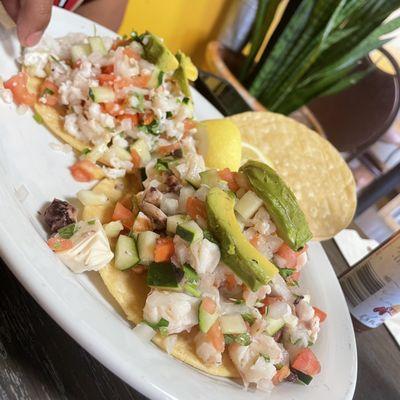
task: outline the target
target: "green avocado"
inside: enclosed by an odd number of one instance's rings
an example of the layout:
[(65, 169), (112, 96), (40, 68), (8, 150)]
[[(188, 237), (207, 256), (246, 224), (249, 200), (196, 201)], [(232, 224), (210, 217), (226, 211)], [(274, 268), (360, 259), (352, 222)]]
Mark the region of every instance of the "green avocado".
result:
[(175, 71), (179, 67), (179, 63), (175, 56), (172, 53), (165, 45), (160, 38), (147, 31), (142, 38), (142, 42), (144, 50), (144, 59), (154, 64), (161, 70), (164, 72), (171, 72)]
[(189, 84), (189, 80), (193, 81), (197, 79), (198, 75), (197, 69), (192, 62), (190, 58), (180, 51), (178, 51), (175, 55), (179, 63), (179, 67), (175, 71), (173, 75), (180, 87), (185, 96), (191, 97), (190, 89)]
[(245, 236), (244, 236), (238, 223), (234, 211), (234, 198), (226, 192), (216, 187), (212, 187), (209, 192), (206, 199), (206, 207), (207, 211), (208, 225), (214, 236), (218, 241), (220, 245), (222, 259), (234, 272), (251, 290), (255, 291), (261, 286), (269, 282), (273, 276), (277, 274), (277, 268), (254, 247), (250, 244)]
[(303, 247), (313, 236), (308, 226), (305, 216), (298, 203), (292, 191), (277, 174), (272, 168), (265, 164), (257, 161), (247, 161), (240, 169), (247, 177), (251, 187), (258, 196), (262, 199), (267, 210), (276, 226), (279, 235), (289, 246), (292, 250), (297, 251)]

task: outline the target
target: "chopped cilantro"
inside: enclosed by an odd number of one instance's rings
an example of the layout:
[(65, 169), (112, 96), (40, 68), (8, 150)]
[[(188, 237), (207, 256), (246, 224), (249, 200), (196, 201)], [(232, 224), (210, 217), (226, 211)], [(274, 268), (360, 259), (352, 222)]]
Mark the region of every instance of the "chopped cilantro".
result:
[(150, 124), (146, 125), (143, 125), (139, 126), (139, 129), (144, 132), (150, 134), (157, 136), (161, 133), (159, 123), (157, 120), (153, 120)]
[(205, 238), (209, 241), (213, 243), (217, 244), (217, 241), (216, 240), (210, 231), (206, 229), (205, 230), (204, 228), (203, 233), (204, 238)]
[(199, 282), (199, 277), (197, 273), (189, 264), (185, 263), (183, 266), (184, 276), (187, 282), (193, 283), (194, 284), (198, 284)]
[(182, 103), (184, 104), (188, 104), (190, 102), (190, 98), (189, 97), (185, 97), (182, 99)]
[(245, 301), (242, 299), (234, 299), (234, 304), (236, 305), (240, 305), (245, 304)]
[(162, 159), (157, 159), (156, 163), (154, 167), (158, 172), (164, 172), (169, 170), (168, 163)]
[(65, 239), (69, 239), (72, 237), (76, 230), (76, 224), (74, 223), (72, 223), (58, 230), (58, 234), (59, 234), (61, 238)]
[(157, 87), (158, 87), (162, 85), (164, 76), (164, 72), (162, 71), (160, 71), (158, 75), (157, 82)]
[(250, 313), (245, 313), (241, 314), (244, 320), (250, 324), (251, 326), (254, 323), (256, 318)]
[(184, 291), (188, 294), (198, 298), (201, 297), (201, 291), (198, 289), (196, 284), (186, 283), (184, 286)]
[(265, 360), (266, 362), (270, 362), (270, 357), (268, 355), (264, 354), (260, 354)]
[(93, 101), (95, 101), (95, 98), (92, 88), (89, 88), (89, 93), (88, 91), (89, 98)]
[(168, 331), (169, 321), (163, 318), (162, 318), (157, 322), (159, 323), (151, 323), (145, 320), (143, 321), (153, 329), (160, 332), (160, 334), (164, 336), (168, 334)]
[(169, 119), (173, 117), (173, 113), (171, 111), (167, 111), (166, 114), (166, 118)]
[(228, 344), (236, 343), (242, 346), (246, 346), (250, 345), (251, 342), (251, 338), (249, 334), (247, 333), (244, 333), (240, 334), (235, 334), (237, 335), (231, 334), (225, 334), (224, 337), (225, 343)]
[(41, 94), (41, 96), (43, 96), (47, 94), (52, 95), (54, 94), (54, 91), (49, 88), (45, 88)]
[(92, 151), (88, 148), (84, 148), (81, 153), (84, 155), (86, 155), (90, 153)]
[(144, 95), (139, 93), (137, 94), (135, 94), (135, 95), (138, 100), (138, 104), (136, 108), (141, 112), (144, 112)]
[(60, 63), (61, 61), (59, 59), (52, 55), (50, 55), (50, 58), (55, 62)]
[(41, 124), (43, 124), (44, 121), (40, 114), (39, 115), (36, 111), (33, 115), (33, 119), (38, 123)]
[(88, 221), (87, 224), (90, 225), (94, 225), (96, 221), (94, 220), (90, 220), (92, 221)]
[(295, 271), (295, 270), (288, 268), (279, 268), (279, 272), (281, 276), (285, 279), (286, 279), (292, 275)]

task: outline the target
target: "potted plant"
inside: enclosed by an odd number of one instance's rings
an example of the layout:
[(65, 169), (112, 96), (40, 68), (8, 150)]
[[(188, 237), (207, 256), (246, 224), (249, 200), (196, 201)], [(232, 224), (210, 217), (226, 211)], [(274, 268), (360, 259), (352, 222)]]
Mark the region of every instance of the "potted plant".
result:
[(239, 52), (232, 51), (217, 41), (209, 43), (207, 48), (206, 59), (211, 70), (228, 80), (254, 110), (266, 109), (285, 114), (290, 114), (300, 109), (317, 129), (321, 130), (317, 122), (304, 106), (314, 98), (339, 92), (361, 80), (369, 71), (356, 71), (357, 63), (370, 52), (380, 47), (390, 40), (387, 35), (400, 27), (400, 18), (387, 19), (400, 5), (400, 0), (258, 0), (258, 7), (247, 45)]

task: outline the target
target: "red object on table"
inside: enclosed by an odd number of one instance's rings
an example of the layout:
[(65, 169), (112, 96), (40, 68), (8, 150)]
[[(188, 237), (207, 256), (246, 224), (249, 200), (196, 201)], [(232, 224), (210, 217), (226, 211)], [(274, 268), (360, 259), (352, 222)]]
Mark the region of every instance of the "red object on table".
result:
[(83, 1), (84, 0), (54, 0), (54, 5), (71, 11), (75, 10)]

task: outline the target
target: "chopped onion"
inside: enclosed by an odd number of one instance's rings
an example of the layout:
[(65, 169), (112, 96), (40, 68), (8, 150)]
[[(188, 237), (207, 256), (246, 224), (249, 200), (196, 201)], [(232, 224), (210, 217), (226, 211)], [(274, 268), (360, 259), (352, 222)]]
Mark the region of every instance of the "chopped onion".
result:
[(29, 193), (27, 189), (24, 185), (22, 185), (17, 189), (15, 190), (15, 194), (17, 198), (21, 203), (25, 201)]
[(253, 309), (250, 307), (244, 304), (237, 304), (226, 302), (221, 302), (221, 313), (224, 315), (237, 313), (242, 314), (251, 312)]
[(101, 205), (105, 204), (108, 200), (107, 196), (104, 194), (95, 193), (95, 192), (88, 190), (82, 190), (77, 193), (78, 200), (79, 199), (83, 205), (88, 206), (92, 206)]
[(156, 332), (156, 331), (151, 328), (150, 326), (143, 322), (139, 324), (134, 327), (133, 332), (142, 339), (146, 341), (151, 341), (154, 336), (155, 336)]
[(171, 354), (173, 351), (177, 341), (178, 336), (175, 333), (174, 335), (170, 335), (165, 338), (166, 350), (168, 354)]

